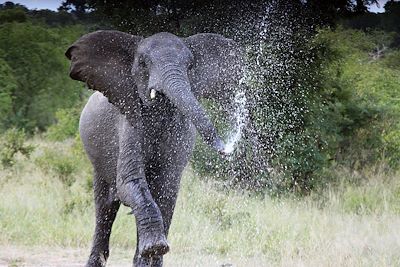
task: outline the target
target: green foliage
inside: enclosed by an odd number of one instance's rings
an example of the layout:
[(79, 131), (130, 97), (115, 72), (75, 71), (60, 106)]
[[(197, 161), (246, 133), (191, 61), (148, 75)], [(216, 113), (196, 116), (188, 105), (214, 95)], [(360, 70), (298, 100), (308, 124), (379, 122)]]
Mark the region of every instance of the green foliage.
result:
[[(313, 188), (324, 185), (330, 181), (325, 169), (334, 164), (359, 171), (368, 166), (384, 160), (388, 162), (392, 168), (397, 168), (400, 162), (400, 131), (398, 120), (400, 116), (400, 61), (397, 60), (398, 50), (391, 48), (397, 34), (378, 31), (365, 32), (356, 30), (347, 30), (339, 27), (335, 30), (320, 30), (316, 36), (297, 47), (282, 45), (282, 40), (272, 38), (261, 53), (249, 54), (250, 60), (256, 56), (260, 64), (255, 67), (267, 71), (251, 73), (249, 81), (250, 86), (248, 99), (256, 99), (250, 106), (250, 119), (247, 132), (231, 157), (222, 160), (203, 144), (198, 144), (194, 153), (194, 167), (202, 175), (224, 180), (226, 186), (238, 185), (258, 191), (268, 188), (270, 193), (280, 193), (289, 191), (306, 192)], [(220, 125), (222, 134), (227, 131), (226, 126)], [(221, 120), (217, 115), (212, 121)]]
[(386, 12), (382, 15), (383, 17), (382, 22), (382, 26), (389, 31), (395, 31), (400, 34), (400, 3), (397, 1), (388, 1), (385, 5), (384, 7)]
[[(319, 149), (323, 144), (316, 121), (320, 120), (319, 105), (321, 101), (319, 94), (319, 86), (315, 84), (319, 77), (318, 71), (321, 60), (318, 56), (318, 45), (313, 43), (312, 33), (304, 25), (305, 21), (299, 21), (293, 10), (285, 10), (279, 3), (269, 11), (270, 16), (263, 27), (262, 41), (248, 48), (248, 58), (247, 83), (248, 87), (247, 94), (249, 113), (249, 121), (243, 137), (233, 155), (228, 157), (228, 161), (219, 159), (216, 155), (211, 156), (197, 156), (204, 151), (195, 151), (194, 160), (202, 158), (207, 160), (195, 165), (196, 170), (224, 180), (228, 186), (237, 186), (249, 188), (253, 190), (280, 194), (288, 191), (307, 192), (315, 185), (315, 174), (326, 165), (326, 155)], [(290, 18), (280, 19), (285, 11), (290, 14)]]
[(2, 24), (8, 22), (25, 22), (27, 21), (27, 17), (26, 13), (23, 9), (19, 8), (14, 8), (12, 9), (7, 9), (1, 10), (0, 8), (0, 24)]
[(398, 50), (394, 50), (386, 54), (384, 58), (383, 59), (383, 64), (388, 68), (399, 70), (400, 70), (400, 63), (399, 65), (400, 59), (400, 49), (396, 49)]
[[(36, 165), (40, 167), (40, 169), (46, 173), (57, 177), (62, 184), (71, 189), (78, 182), (85, 190), (85, 192), (91, 192), (93, 186), (92, 171), (90, 163), (87, 157), (80, 139), (79, 134), (75, 133), (75, 137), (73, 139), (69, 139), (62, 142), (54, 142), (51, 147), (42, 148), (42, 153), (34, 159)], [(72, 202), (76, 202), (78, 200), (71, 200)]]
[(344, 194), (344, 199), (343, 206), (344, 210), (351, 213), (364, 214), (373, 213), (371, 212), (378, 211), (383, 206), (380, 206), (384, 203), (381, 198), (381, 194), (375, 190), (370, 190), (367, 192), (362, 192), (362, 190), (355, 188), (349, 188)]
[(8, 167), (12, 166), (15, 162), (15, 156), (19, 153), (27, 157), (29, 157), (33, 150), (34, 150), (34, 146), (25, 144), (25, 134), (24, 130), (18, 130), (14, 128), (7, 130), (4, 134), (0, 136), (0, 158), (1, 162), (4, 167)]
[(78, 212), (83, 212), (88, 209), (92, 203), (93, 200), (91, 198), (82, 196), (80, 195), (74, 194), (67, 200), (66, 201), (64, 206), (63, 207), (62, 212), (64, 216)]
[[(209, 0), (174, 0), (134, 1), (116, 0), (112, 1), (94, 0), (64, 0), (60, 9), (69, 11), (78, 17), (83, 17), (87, 15), (93, 15), (108, 19), (118, 28), (143, 35), (164, 31), (186, 34), (194, 34), (200, 32), (212, 32), (221, 33), (236, 24), (242, 24), (252, 20), (257, 17), (272, 3), (280, 2), (281, 7), (295, 7), (291, 12), (304, 9), (310, 20), (319, 25), (333, 25), (338, 17), (354, 17), (354, 15), (367, 14), (369, 5), (377, 4), (378, 0), (337, 0), (323, 1), (313, 0), (309, 1), (293, 0), (284, 1), (258, 0), (247, 1), (235, 0), (221, 0), (217, 1)], [(250, 29), (246, 34), (252, 34)], [(306, 15), (302, 12), (300, 16)]]
[[(12, 106), (13, 98), (12, 93), (17, 89), (17, 83), (13, 75), (12, 70), (9, 66), (4, 60), (0, 58), (0, 133), (7, 125), (9, 120), (12, 113)], [(0, 50), (0, 55), (3, 54)]]
[[(394, 39), (395, 35), (382, 32), (365, 33), (360, 31), (337, 29), (339, 30), (321, 32), (319, 39), (329, 46), (330, 53), (336, 55), (335, 59), (327, 63), (322, 71), (324, 79), (322, 83), (324, 90), (322, 95), (326, 101), (323, 107), (324, 120), (330, 122), (326, 129), (331, 131), (327, 135), (332, 141), (329, 148), (332, 159), (351, 168), (359, 169), (385, 158), (391, 162), (392, 166), (396, 166), (399, 162), (398, 151), (398, 119), (400, 108), (397, 98), (400, 93), (400, 83), (398, 67), (400, 63), (396, 63), (390, 60), (391, 54), (395, 55), (397, 51), (388, 51), (388, 57), (376, 57), (375, 52), (376, 47), (390, 46)], [(388, 62), (392, 62), (390, 68)]]
[(31, 10), (28, 14), (30, 19), (34, 22), (37, 22), (48, 25), (52, 27), (62, 26), (73, 25), (77, 22), (76, 18), (71, 14), (64, 11), (54, 12), (56, 11), (46, 10)]
[(57, 111), (55, 115), (56, 123), (50, 126), (47, 131), (47, 135), (51, 140), (60, 141), (67, 139), (65, 138), (73, 137), (77, 135), (78, 131), (79, 118), (81, 110), (80, 106), (76, 107), (67, 109), (61, 109)]
[[(360, 14), (357, 16), (351, 16), (342, 20), (340, 24), (353, 29), (360, 29), (368, 31), (372, 29), (389, 32), (396, 32), (400, 35), (400, 2), (396, 1), (387, 1), (384, 6), (385, 12), (383, 13), (370, 13)], [(399, 44), (397, 40), (397, 47)]]
[(57, 176), (65, 186), (70, 187), (75, 181), (75, 176), (73, 175), (78, 169), (79, 163), (77, 159), (72, 155), (63, 153), (58, 150), (46, 149), (40, 157), (36, 158), (35, 162), (41, 169), (47, 173), (51, 173)]
[(227, 229), (231, 228), (235, 224), (240, 224), (245, 222), (250, 216), (249, 212), (243, 211), (236, 212), (231, 210), (224, 195), (216, 195), (212, 198), (206, 199), (201, 208), (205, 215), (215, 224), (222, 229)]
[[(29, 20), (22, 23), (13, 22), (0, 24), (0, 71), (1, 83), (8, 86), (0, 88), (0, 101), (8, 103), (1, 107), (1, 113), (7, 107), (7, 116), (1, 118), (2, 128), (13, 127), (24, 128), (29, 134), (36, 130), (43, 131), (54, 122), (57, 109), (69, 108), (75, 106), (77, 102), (81, 101), (83, 86), (71, 80), (68, 76), (68, 63), (64, 55), (66, 48), (84, 32), (82, 26), (74, 26), (55, 28), (51, 28), (43, 24), (33, 23)], [(0, 11), (7, 12), (14, 9)]]

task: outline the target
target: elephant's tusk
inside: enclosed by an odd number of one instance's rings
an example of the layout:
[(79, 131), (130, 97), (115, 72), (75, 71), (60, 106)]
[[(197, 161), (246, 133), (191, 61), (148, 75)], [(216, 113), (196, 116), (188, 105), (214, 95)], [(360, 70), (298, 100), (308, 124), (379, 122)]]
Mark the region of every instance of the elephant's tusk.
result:
[(151, 88), (150, 94), (150, 98), (153, 99), (156, 97), (156, 90), (152, 89)]

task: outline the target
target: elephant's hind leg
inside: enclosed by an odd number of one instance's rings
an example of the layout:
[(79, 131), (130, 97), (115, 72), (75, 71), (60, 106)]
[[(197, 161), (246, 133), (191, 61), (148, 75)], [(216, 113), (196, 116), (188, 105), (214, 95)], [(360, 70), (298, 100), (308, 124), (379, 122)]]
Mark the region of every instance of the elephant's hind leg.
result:
[(96, 223), (91, 252), (89, 259), (87, 263), (87, 267), (104, 266), (106, 262), (109, 255), (109, 240), (113, 223), (120, 205), (120, 202), (116, 200), (114, 196), (115, 194), (110, 187), (110, 185), (106, 182), (95, 172), (94, 183), (94, 188), (96, 216)]

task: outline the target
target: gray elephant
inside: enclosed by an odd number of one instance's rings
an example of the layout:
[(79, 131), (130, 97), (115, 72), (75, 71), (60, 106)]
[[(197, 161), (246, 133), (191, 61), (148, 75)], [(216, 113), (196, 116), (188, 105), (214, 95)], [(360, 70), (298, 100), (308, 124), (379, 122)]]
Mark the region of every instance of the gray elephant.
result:
[(162, 266), (162, 255), (169, 251), (167, 237), (177, 197), (182, 172), (187, 163), (193, 149), (196, 129), (205, 142), (220, 153), (224, 153), (224, 144), (219, 137), (216, 130), (198, 100), (203, 97), (223, 101), (229, 99), (241, 76), (242, 52), (238, 45), (233, 41), (216, 34), (199, 34), (186, 38), (181, 38), (169, 33), (160, 33), (144, 38), (117, 31), (99, 31), (82, 36), (67, 50), (66, 55), (71, 61), (70, 77), (85, 82), (88, 87), (97, 91), (90, 98), (81, 115), (80, 122), (80, 134), (86, 151), (94, 169), (94, 189), (96, 213), (96, 224), (93, 243), (87, 266), (104, 266), (109, 255), (109, 239), (113, 222), (121, 203), (130, 207), (136, 219), (137, 233), (137, 245), (133, 262), (133, 266)]

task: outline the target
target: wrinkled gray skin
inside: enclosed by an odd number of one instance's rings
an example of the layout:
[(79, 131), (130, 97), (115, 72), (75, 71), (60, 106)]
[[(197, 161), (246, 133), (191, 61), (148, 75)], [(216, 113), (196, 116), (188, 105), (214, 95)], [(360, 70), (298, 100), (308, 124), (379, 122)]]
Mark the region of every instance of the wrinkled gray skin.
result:
[[(82, 36), (67, 50), (66, 55), (71, 61), (71, 70), (70, 75), (73, 79), (85, 82), (91, 88), (98, 91), (91, 96), (82, 113), (80, 121), (80, 134), (86, 151), (94, 168), (94, 189), (96, 209), (96, 224), (92, 249), (86, 266), (104, 266), (109, 255), (109, 239), (112, 225), (117, 213), (120, 203), (130, 207), (136, 219), (138, 241), (133, 266), (162, 266), (162, 255), (170, 251), (166, 238), (170, 225), (177, 197), (182, 172), (192, 152), (196, 129), (204, 141), (220, 153), (223, 153), (224, 145), (211, 122), (197, 99), (203, 97), (227, 102), (239, 80), (242, 54), (235, 42), (215, 34), (199, 34), (184, 39), (168, 33), (161, 33), (145, 38), (139, 37), (116, 31), (99, 31)], [(157, 92), (153, 100), (150, 96), (153, 88)]]

